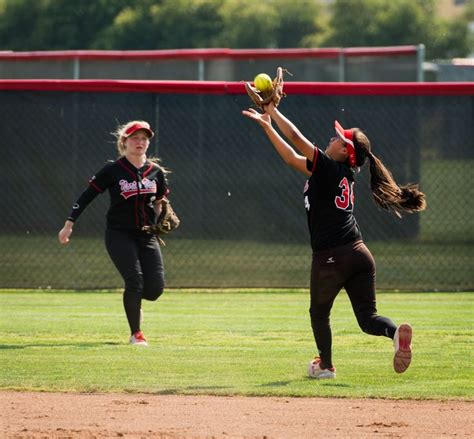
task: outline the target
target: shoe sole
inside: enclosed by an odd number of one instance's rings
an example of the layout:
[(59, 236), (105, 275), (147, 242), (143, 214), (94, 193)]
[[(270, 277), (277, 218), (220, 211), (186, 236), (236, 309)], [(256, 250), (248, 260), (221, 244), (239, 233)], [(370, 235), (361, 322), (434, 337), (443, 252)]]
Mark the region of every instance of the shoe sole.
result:
[(410, 365), (412, 357), (411, 343), (412, 337), (412, 329), (410, 325), (406, 324), (401, 324), (398, 330), (399, 343), (398, 349), (395, 353), (393, 361), (393, 366), (396, 373), (402, 373), (406, 371)]
[(311, 363), (308, 367), (308, 376), (313, 379), (333, 379), (336, 377), (336, 373), (328, 370), (319, 371), (321, 372), (318, 375), (314, 374)]
[(310, 374), (310, 378), (317, 379), (317, 380), (324, 379), (335, 379), (335, 374), (323, 374), (316, 376), (311, 376)]

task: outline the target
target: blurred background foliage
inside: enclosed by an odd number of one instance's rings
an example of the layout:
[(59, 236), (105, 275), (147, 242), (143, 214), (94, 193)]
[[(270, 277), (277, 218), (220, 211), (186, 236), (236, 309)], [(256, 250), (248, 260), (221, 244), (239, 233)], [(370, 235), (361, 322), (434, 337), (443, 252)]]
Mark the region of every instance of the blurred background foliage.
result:
[(28, 51), (39, 50), (84, 50), (97, 49), (120, 50), (143, 50), (226, 47), (234, 49), (243, 48), (284, 48), (382, 46), (425, 44), (427, 60), (467, 56), (473, 53), (474, 40), (467, 24), (474, 22), (474, 0), (465, 0), (464, 12), (458, 16), (448, 18), (441, 15), (437, 6), (439, 0), (258, 0), (82, 0), (78, 3), (67, 0), (0, 0), (0, 50)]

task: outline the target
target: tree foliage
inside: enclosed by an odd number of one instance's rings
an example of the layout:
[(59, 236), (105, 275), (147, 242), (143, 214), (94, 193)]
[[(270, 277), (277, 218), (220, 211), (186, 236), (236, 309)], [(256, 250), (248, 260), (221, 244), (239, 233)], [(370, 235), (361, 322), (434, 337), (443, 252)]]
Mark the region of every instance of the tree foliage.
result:
[(467, 0), (466, 16), (450, 21), (436, 15), (436, 0), (336, 0), (327, 9), (319, 0), (82, 0), (76, 2), (68, 0), (0, 0), (0, 50), (18, 50), (116, 49), (121, 50), (223, 47), (240, 48), (339, 47), (402, 45), (425, 44), (428, 59), (467, 55), (471, 51), (466, 22), (473, 21), (474, 0)]
[(343, 46), (385, 46), (425, 44), (427, 58), (436, 58), (467, 55), (467, 26), (459, 20), (449, 22), (436, 15), (435, 0), (399, 0), (395, 1), (377, 0), (360, 0), (354, 1), (336, 0), (333, 6), (330, 22), (330, 31), (322, 43), (326, 45)]
[(3, 11), (0, 12), (0, 49), (7, 50), (52, 50), (75, 49), (86, 49), (90, 48), (94, 40), (104, 27), (108, 25), (119, 12), (127, 4), (127, 0), (83, 0), (76, 2), (65, 0), (4, 0)]

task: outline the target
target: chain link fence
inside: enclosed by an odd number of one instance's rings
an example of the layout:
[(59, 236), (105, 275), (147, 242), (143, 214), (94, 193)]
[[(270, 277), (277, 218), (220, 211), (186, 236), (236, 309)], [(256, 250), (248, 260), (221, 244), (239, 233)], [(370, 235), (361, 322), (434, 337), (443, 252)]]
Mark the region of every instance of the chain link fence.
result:
[[(241, 110), (249, 106), (248, 96), (241, 94), (91, 92), (0, 90), (0, 142), (2, 154), (0, 181), (4, 189), (0, 202), (0, 288), (106, 289), (122, 287), (122, 281), (108, 257), (103, 242), (108, 195), (99, 196), (78, 219), (70, 244), (63, 248), (56, 237), (74, 202), (87, 185), (89, 178), (109, 160), (117, 157), (114, 139), (110, 133), (120, 124), (132, 119), (148, 120), (157, 132), (150, 149), (173, 172), (169, 176), (170, 198), (182, 222), (181, 227), (166, 239), (167, 246), (163, 248), (168, 287), (308, 287), (311, 253), (302, 194), (305, 178), (286, 166), (277, 155), (259, 127), (241, 115)], [(369, 135), (375, 152), (391, 170), (399, 183), (418, 182), (427, 195), (428, 210), (418, 215), (407, 215), (400, 219), (376, 208), (369, 191), (368, 171), (365, 167), (357, 179), (355, 212), (367, 244), (375, 255), (379, 288), (407, 290), (474, 290), (473, 259), (474, 253), (473, 202), (474, 127), (472, 94), (424, 96), (342, 95), (327, 96), (293, 94), (282, 102), (282, 111), (300, 127), (307, 137), (323, 149), (333, 134), (333, 120), (337, 119), (347, 126), (359, 126)]]

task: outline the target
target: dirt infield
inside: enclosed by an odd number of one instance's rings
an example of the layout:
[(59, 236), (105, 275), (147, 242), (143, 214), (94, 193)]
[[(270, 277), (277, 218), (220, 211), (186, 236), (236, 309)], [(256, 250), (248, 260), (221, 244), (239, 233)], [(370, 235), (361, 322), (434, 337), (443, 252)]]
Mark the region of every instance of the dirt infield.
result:
[(363, 400), (311, 398), (285, 398), (190, 396), (135, 394), (73, 394), (14, 392), (0, 392), (1, 438), (102, 438), (107, 437), (176, 439), (181, 438), (315, 438), (321, 437), (360, 438), (380, 437), (401, 438), (425, 438), (472, 437), (474, 430), (474, 402), (451, 401), (447, 402), (427, 401)]

